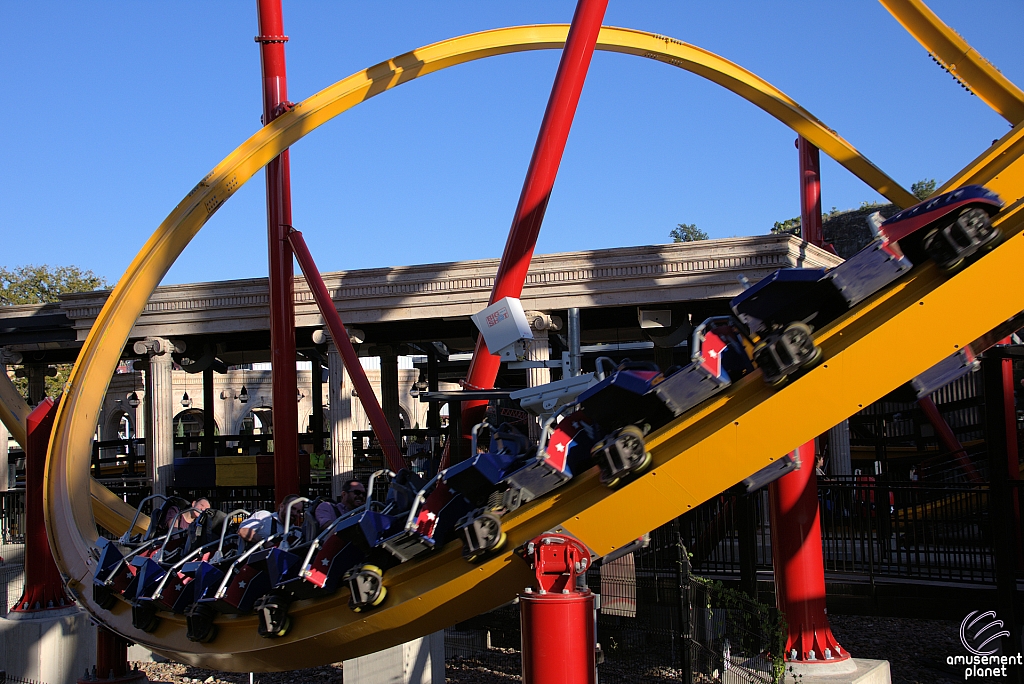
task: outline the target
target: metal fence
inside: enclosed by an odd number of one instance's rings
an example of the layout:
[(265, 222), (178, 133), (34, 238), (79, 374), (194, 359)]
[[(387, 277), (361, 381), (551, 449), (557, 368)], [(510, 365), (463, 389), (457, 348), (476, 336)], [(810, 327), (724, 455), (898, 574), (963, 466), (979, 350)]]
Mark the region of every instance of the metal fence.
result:
[(24, 490), (7, 490), (0, 493), (0, 532), (0, 544), (24, 543), (25, 517), (25, 505)]
[(684, 627), (688, 648), (686, 670), (690, 675), (689, 681), (771, 684), (781, 680), (783, 674), (782, 651), (785, 646), (785, 628), (777, 609), (753, 601), (741, 592), (724, 588), (721, 584), (691, 577), (684, 584), (688, 604), (687, 623)]
[[(878, 578), (906, 578), (994, 585), (995, 573), (989, 485), (929, 484), (914, 482), (891, 482), (863, 476), (832, 479), (818, 483), (824, 564), (827, 573)], [(744, 522), (752, 529), (758, 569), (772, 570), (771, 539), (767, 489), (751, 495), (748, 508), (752, 520), (739, 520), (737, 497), (723, 495), (709, 501), (681, 518), (683, 541), (692, 552), (694, 572), (719, 576), (739, 575), (741, 534)]]

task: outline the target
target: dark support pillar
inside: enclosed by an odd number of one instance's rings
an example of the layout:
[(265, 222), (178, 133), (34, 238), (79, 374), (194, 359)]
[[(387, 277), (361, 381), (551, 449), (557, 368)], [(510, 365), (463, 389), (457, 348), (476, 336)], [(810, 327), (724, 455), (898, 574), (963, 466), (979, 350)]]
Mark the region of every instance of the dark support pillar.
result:
[[(427, 379), (429, 392), (438, 392), (438, 371), (437, 352), (431, 347), (428, 353)], [(428, 429), (435, 430), (439, 429), (441, 424), (440, 415), (440, 402), (431, 402), (428, 409), (427, 422)]]
[(399, 406), (398, 367), (398, 356), (394, 349), (386, 347), (381, 347), (376, 350), (379, 356), (381, 368), (380, 376), (381, 386), (381, 407), (388, 424), (400, 447), (401, 443), (400, 430), (401, 426)]
[(665, 371), (669, 368), (674, 365), (674, 351), (672, 347), (666, 348), (656, 346), (654, 349), (654, 358), (656, 365), (663, 371)]
[[(982, 371), (984, 384), (986, 449), (989, 461), (991, 488), (990, 512), (998, 598), (998, 615), (1011, 635), (1003, 640), (1003, 654), (1013, 654), (1019, 652), (1021, 634), (1019, 621), (1021, 617), (1017, 608), (1016, 573), (1016, 560), (1019, 549), (1015, 532), (1014, 507), (1014, 488), (1010, 481), (1010, 460), (1017, 467), (1016, 449), (1010, 459), (1009, 446), (1016, 446), (1016, 432), (1012, 380), (1012, 358), (1003, 352), (1004, 348), (996, 348), (986, 353), (982, 361)], [(1010, 681), (1021, 682), (1021, 667), (1009, 668)], [(1008, 374), (1011, 380), (1008, 389), (1003, 376)]]
[(314, 356), (312, 362), (312, 381), (311, 385), (312, 397), (312, 413), (311, 417), (314, 440), (314, 453), (324, 453), (324, 443), (325, 437), (324, 433), (323, 390), (323, 369), (319, 360)]
[(214, 414), (215, 403), (213, 369), (211, 366), (203, 370), (203, 421), (202, 456), (209, 457), (214, 457), (214, 437), (216, 432)]
[(463, 461), (467, 456), (463, 451), (465, 445), (460, 437), (462, 434), (462, 402), (452, 401), (448, 403), (449, 411), (449, 429), (448, 452), (451, 465)]
[(757, 578), (756, 573), (757, 563), (756, 508), (759, 497), (752, 495), (737, 495), (736, 502), (735, 515), (738, 537), (740, 572), (740, 589), (753, 599), (757, 601)]

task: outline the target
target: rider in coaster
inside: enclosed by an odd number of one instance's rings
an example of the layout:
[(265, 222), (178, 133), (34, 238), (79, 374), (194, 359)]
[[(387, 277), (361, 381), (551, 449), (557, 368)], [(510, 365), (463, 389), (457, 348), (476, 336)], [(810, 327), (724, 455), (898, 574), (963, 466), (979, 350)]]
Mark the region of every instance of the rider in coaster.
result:
[(281, 531), (287, 514), (288, 508), (292, 508), (290, 522), (292, 526), (301, 524), (303, 515), (302, 502), (295, 501), (300, 497), (291, 494), (279, 505), (277, 513), (273, 514), (266, 510), (259, 510), (253, 513), (239, 528), (238, 533), (240, 538), (249, 543), (257, 542), (267, 538)]
[(352, 479), (343, 483), (341, 496), (339, 502), (325, 501), (319, 504), (314, 512), (315, 517), (320, 529), (323, 529), (337, 518), (365, 504), (367, 493), (365, 486), (357, 479)]

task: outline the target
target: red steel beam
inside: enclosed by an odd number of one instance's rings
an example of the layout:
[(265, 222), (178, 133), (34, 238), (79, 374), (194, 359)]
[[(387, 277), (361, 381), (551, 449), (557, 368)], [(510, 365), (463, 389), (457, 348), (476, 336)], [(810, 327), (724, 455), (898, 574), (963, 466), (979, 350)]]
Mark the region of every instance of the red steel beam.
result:
[[(597, 40), (607, 6), (607, 0), (579, 0), (572, 21), (534, 150), (489, 301), (493, 303), (505, 297), (520, 297), (541, 226)], [(490, 354), (481, 336), (478, 340), (465, 383), (466, 388), (492, 388), (499, 366), (499, 358)], [(467, 431), (480, 420), (483, 408), (482, 402), (464, 402), (462, 426)]]
[[(289, 153), (285, 151), (266, 166), (269, 279), (269, 299), (271, 338), (272, 406), (274, 414), (274, 439), (275, 495), (278, 505), (288, 495), (299, 494), (297, 385), (292, 253), (287, 241), (287, 232), (291, 223), (291, 203)], [(259, 35), (254, 39), (259, 43), (263, 76), (264, 126), (292, 107), (288, 101), (284, 43), (289, 39), (284, 35), (281, 0), (257, 0)]]
[(799, 152), (800, 166), (801, 233), (804, 240), (820, 247), (824, 247), (822, 228), (820, 191), (820, 156), (818, 148), (802, 137), (798, 137), (796, 145)]
[(31, 613), (62, 608), (72, 605), (73, 601), (67, 594), (59, 571), (53, 558), (45, 528), (43, 497), (46, 453), (57, 408), (54, 400), (46, 396), (26, 418), (27, 442), (24, 446), (26, 455), (25, 516), (25, 586), (21, 597), (11, 611), (15, 613)]
[(341, 318), (300, 232), (293, 229), (288, 233), (288, 240), (336, 346), (341, 355), (356, 392), (388, 461), (389, 467), (395, 472), (404, 467), (404, 462), (394, 435), (363, 369)]
[[(831, 631), (826, 613), (825, 588), (817, 481), (815, 471), (816, 447), (813, 439), (798, 448), (795, 454), (800, 464), (799, 469), (770, 484), (770, 513), (772, 524), (772, 549), (777, 607), (785, 616), (788, 627), (786, 659), (803, 662), (825, 663), (849, 659), (849, 654), (839, 646)], [(818, 149), (801, 136), (797, 141), (800, 175), (801, 223), (803, 239), (819, 247), (823, 247), (820, 202), (820, 170)], [(831, 660), (824, 659), (827, 648)]]

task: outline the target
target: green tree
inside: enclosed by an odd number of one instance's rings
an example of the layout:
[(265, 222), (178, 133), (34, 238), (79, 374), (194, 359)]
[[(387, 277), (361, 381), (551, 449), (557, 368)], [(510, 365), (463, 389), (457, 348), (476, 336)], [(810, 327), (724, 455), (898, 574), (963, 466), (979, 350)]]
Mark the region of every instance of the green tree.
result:
[[(52, 267), (44, 264), (40, 266), (28, 265), (9, 270), (0, 266), (0, 305), (31, 304), (57, 301), (60, 294), (90, 291), (107, 287), (107, 281), (90, 270), (85, 271), (75, 266)], [(46, 378), (46, 395), (56, 397), (62, 392), (71, 370), (71, 364), (56, 364), (57, 376)], [(12, 379), (18, 390), (23, 396), (27, 396), (27, 378), (16, 378)]]
[(677, 227), (670, 232), (670, 236), (674, 243), (700, 241), (709, 239), (709, 235), (704, 231), (700, 230), (695, 224), (677, 224)]
[(75, 266), (63, 266), (53, 267), (44, 264), (40, 266), (28, 265), (9, 270), (0, 266), (0, 305), (8, 305), (56, 302), (61, 294), (77, 292), (85, 292), (107, 287), (107, 281), (90, 270), (83, 270)]
[(781, 222), (775, 222), (770, 231), (772, 234), (781, 235), (786, 234), (800, 236), (802, 223), (800, 217), (795, 217)]
[(924, 200), (936, 191), (936, 181), (933, 179), (923, 179), (911, 185), (911, 191), (918, 200)]

